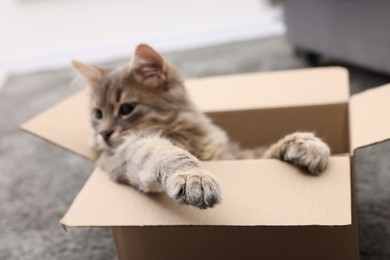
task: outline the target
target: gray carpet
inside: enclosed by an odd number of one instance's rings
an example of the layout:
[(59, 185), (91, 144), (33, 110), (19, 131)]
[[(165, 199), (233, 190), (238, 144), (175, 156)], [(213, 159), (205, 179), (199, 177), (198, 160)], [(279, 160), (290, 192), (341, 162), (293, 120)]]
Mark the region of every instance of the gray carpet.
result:
[[(70, 86), (73, 77), (70, 68), (61, 70), (47, 71), (26, 75), (16, 75), (11, 77), (0, 92), (0, 244), (0, 259), (114, 259), (114, 251), (110, 231), (103, 229), (70, 229), (66, 234), (58, 224), (58, 220), (63, 216), (72, 201), (88, 177), (93, 168), (91, 163), (19, 130), (19, 125), (28, 119), (76, 92), (79, 88)], [(362, 260), (390, 259), (390, 162), (387, 158), (390, 153), (390, 142), (359, 150), (354, 159), (357, 166), (356, 181), (359, 226)], [(307, 67), (305, 63), (294, 56), (291, 48), (283, 37), (270, 38), (236, 43), (219, 46), (166, 54), (167, 58), (189, 77), (202, 77), (212, 75), (289, 69)], [(390, 82), (390, 77), (349, 66), (351, 77), (351, 92), (355, 93), (371, 87)], [(336, 61), (325, 61), (322, 65), (335, 65)], [(112, 63), (119, 64), (128, 63), (126, 59)]]

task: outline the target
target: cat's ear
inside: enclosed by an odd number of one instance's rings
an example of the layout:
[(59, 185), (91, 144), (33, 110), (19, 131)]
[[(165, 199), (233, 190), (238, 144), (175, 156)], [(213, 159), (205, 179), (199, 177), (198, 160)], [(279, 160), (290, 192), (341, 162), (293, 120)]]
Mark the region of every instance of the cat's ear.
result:
[(103, 70), (95, 66), (87, 64), (74, 60), (71, 61), (71, 62), (73, 66), (80, 74), (87, 83), (92, 87), (102, 80), (103, 76)]
[(131, 71), (133, 72), (139, 81), (146, 85), (153, 87), (158, 87), (163, 85), (167, 79), (167, 66), (162, 56), (151, 47), (145, 44), (139, 44), (136, 49), (132, 60), (130, 66)]

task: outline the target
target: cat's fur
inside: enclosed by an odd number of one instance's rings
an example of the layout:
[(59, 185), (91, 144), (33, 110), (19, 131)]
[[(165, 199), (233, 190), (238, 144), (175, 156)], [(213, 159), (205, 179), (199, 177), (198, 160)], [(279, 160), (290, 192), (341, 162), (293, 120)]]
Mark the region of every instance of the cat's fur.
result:
[(137, 47), (130, 65), (121, 69), (106, 69), (73, 61), (74, 67), (79, 71), (90, 87), (91, 91), (91, 115), (94, 131), (93, 140), (95, 149), (100, 153), (97, 165), (101, 167), (116, 181), (129, 184), (145, 192), (166, 192), (180, 203), (196, 206), (202, 208), (210, 207), (221, 201), (221, 193), (215, 177), (201, 166), (199, 160), (215, 160), (257, 158), (277, 158), (296, 165), (313, 174), (318, 174), (326, 168), (330, 151), (327, 145), (311, 133), (299, 132), (288, 135), (270, 147), (261, 147), (253, 150), (241, 149), (239, 145), (230, 141), (226, 133), (196, 108), (188, 97), (180, 74), (149, 46), (142, 44)]

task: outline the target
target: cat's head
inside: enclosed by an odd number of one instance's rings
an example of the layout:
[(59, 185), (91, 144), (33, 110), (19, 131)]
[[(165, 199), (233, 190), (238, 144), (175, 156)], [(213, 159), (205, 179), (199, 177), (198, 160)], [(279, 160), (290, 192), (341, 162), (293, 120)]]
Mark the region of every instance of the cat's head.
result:
[(97, 149), (102, 150), (118, 143), (123, 133), (130, 130), (147, 130), (161, 126), (169, 126), (169, 122), (177, 112), (188, 107), (189, 102), (184, 89), (182, 78), (174, 68), (168, 64), (160, 54), (147, 45), (141, 44), (136, 49), (129, 65), (123, 68), (103, 68), (74, 61), (72, 63), (89, 87), (91, 92), (90, 107), (91, 121), (94, 131), (94, 141)]

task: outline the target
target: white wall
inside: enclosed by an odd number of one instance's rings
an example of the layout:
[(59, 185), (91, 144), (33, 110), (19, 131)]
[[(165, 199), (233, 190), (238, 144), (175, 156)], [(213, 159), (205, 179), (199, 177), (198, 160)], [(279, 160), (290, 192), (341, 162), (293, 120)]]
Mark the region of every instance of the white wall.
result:
[(130, 54), (136, 43), (143, 42), (149, 43), (159, 50), (183, 49), (283, 33), (284, 28), (279, 18), (279, 10), (272, 9), (264, 0), (130, 0), (0, 0), (0, 72), (19, 72), (66, 65), (70, 59), (75, 58), (87, 61), (102, 61), (112, 59)]

